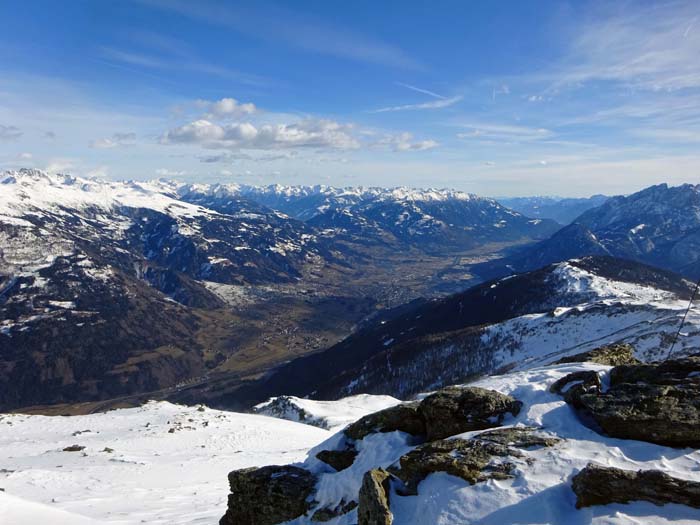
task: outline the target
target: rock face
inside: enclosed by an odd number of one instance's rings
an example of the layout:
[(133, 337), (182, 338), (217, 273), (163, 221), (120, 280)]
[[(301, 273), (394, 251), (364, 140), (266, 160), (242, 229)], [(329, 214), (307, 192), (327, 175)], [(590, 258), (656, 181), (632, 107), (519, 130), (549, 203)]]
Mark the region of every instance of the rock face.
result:
[[(613, 437), (640, 440), (675, 447), (700, 447), (700, 357), (696, 356), (658, 364), (640, 365), (626, 365), (613, 368), (610, 373), (610, 388), (603, 393), (600, 383), (587, 376), (567, 376), (551, 387), (563, 393), (565, 400), (588, 417), (592, 418), (602, 431)], [(565, 387), (569, 382), (574, 386)]]
[(414, 435), (425, 435), (425, 423), (418, 411), (419, 403), (414, 402), (397, 405), (366, 416), (354, 423), (348, 426), (345, 430), (346, 436), (354, 440), (362, 439), (368, 434), (376, 432), (383, 432), (402, 431)]
[(316, 482), (315, 476), (306, 470), (295, 466), (268, 466), (260, 468), (251, 468), (233, 471), (229, 475), (231, 493), (228, 499), (228, 510), (220, 521), (220, 525), (272, 525), (290, 520), (305, 514), (309, 508), (308, 498), (311, 494)]
[(337, 471), (341, 471), (351, 466), (353, 463), (357, 455), (357, 451), (350, 449), (348, 450), (323, 450), (316, 454), (316, 458), (332, 467)]
[(450, 387), (441, 390), (427, 397), (419, 404), (418, 411), (425, 422), (427, 437), (429, 441), (445, 438), (457, 434), (469, 431), (486, 429), (500, 425), (508, 412), (515, 416), (519, 413), (522, 403), (510, 397), (494, 391), (476, 387)]
[(674, 478), (660, 471), (652, 470), (634, 472), (620, 469), (590, 464), (572, 479), (573, 490), (577, 497), (577, 508), (614, 503), (627, 503), (631, 501), (640, 500), (648, 501), (658, 505), (674, 503), (700, 508), (700, 483)]
[(418, 484), (430, 474), (436, 472), (444, 472), (463, 479), (471, 484), (491, 479), (505, 479), (510, 477), (514, 466), (507, 458), (520, 458), (523, 454), (515, 448), (528, 448), (536, 446), (553, 446), (559, 440), (536, 434), (530, 428), (509, 428), (485, 432), (470, 440), (460, 439), (439, 440), (426, 443), (414, 449), (400, 458), (398, 468), (390, 468), (391, 472), (405, 484), (405, 494), (416, 494)]
[(359, 495), (358, 520), (358, 525), (391, 525), (393, 522), (393, 515), (390, 509), (390, 473), (382, 469), (374, 469), (365, 473)]
[(558, 364), (580, 362), (591, 362), (610, 366), (631, 365), (635, 365), (640, 363), (634, 355), (634, 347), (625, 343), (621, 343), (603, 346), (590, 351), (577, 354), (565, 357), (553, 363)]

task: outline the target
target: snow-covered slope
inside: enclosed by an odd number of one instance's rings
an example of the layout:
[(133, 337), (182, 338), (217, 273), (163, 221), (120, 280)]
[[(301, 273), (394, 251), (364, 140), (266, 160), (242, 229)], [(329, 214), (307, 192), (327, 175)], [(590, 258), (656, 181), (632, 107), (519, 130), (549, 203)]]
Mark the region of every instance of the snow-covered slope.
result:
[(283, 396), (275, 397), (254, 407), (254, 412), (260, 414), (303, 423), (334, 431), (338, 430), (366, 415), (399, 404), (400, 400), (390, 396), (360, 394), (335, 401), (322, 401), (298, 398), (294, 396)]
[(183, 200), (201, 203), (203, 195), (211, 197), (214, 208), (217, 201), (225, 203), (232, 198), (244, 198), (284, 212), (322, 230), (333, 230), (336, 235), (342, 234), (366, 242), (389, 239), (427, 250), (465, 248), (488, 242), (510, 241), (520, 239), (542, 239), (559, 228), (552, 220), (532, 219), (502, 206), (494, 200), (463, 192), (446, 189), (378, 188), (374, 187), (338, 188), (326, 186), (287, 186), (203, 185), (180, 185), (178, 192)]
[(574, 257), (604, 253), (623, 258), (636, 260), (696, 278), (700, 277), (700, 185), (686, 184), (672, 188), (666, 184), (658, 184), (628, 196), (612, 197), (599, 206), (584, 212), (573, 221), (578, 227), (558, 232), (556, 236), (497, 261), (490, 261), (473, 269), (485, 278), (530, 270), (542, 265)]
[[(226, 476), (230, 469), (302, 461), (308, 449), (331, 436), (330, 432), (315, 427), (263, 416), (226, 412), (154, 402), (138, 408), (116, 410), (100, 414), (73, 417), (0, 414), (0, 489), (0, 521), (3, 525), (64, 524), (113, 523), (123, 525), (141, 523), (169, 525), (180, 524), (215, 523), (225, 510), (228, 487)], [(62, 451), (74, 445), (85, 447), (82, 451)]]
[[(589, 257), (552, 265), (536, 271), (488, 282), (447, 298), (432, 300), (407, 309), (394, 317), (370, 324), (324, 352), (301, 358), (282, 367), (258, 385), (251, 396), (265, 398), (283, 393), (329, 399), (361, 393), (385, 394), (403, 398), (420, 391), (458, 382), (477, 375), (515, 367), (522, 369), (551, 362), (561, 357), (615, 342), (626, 342), (634, 344), (641, 360), (653, 360), (666, 358), (693, 289), (693, 284), (677, 275), (633, 262), (604, 257)], [(678, 355), (687, 354), (700, 346), (700, 313), (692, 308), (674, 351)]]

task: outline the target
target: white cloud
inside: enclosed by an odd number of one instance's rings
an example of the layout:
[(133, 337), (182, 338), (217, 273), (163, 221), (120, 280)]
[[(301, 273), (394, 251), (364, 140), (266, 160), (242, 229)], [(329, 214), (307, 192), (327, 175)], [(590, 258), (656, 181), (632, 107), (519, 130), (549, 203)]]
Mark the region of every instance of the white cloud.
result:
[(110, 138), (104, 138), (92, 141), (89, 147), (96, 149), (110, 149), (125, 146), (129, 146), (134, 144), (136, 139), (136, 133), (116, 133)]
[(414, 141), (411, 133), (406, 132), (396, 135), (387, 135), (375, 144), (384, 147), (388, 147), (394, 151), (401, 152), (429, 150), (438, 146), (437, 142), (433, 140)]
[(235, 117), (235, 118), (255, 113), (257, 110), (256, 106), (252, 103), (241, 103), (233, 98), (224, 98), (213, 102), (199, 100), (197, 104), (207, 108), (207, 113), (206, 118), (213, 119), (218, 118)]
[(10, 141), (15, 140), (22, 136), (23, 132), (19, 128), (15, 126), (10, 126), (0, 125), (0, 141)]
[(87, 170), (86, 176), (90, 178), (95, 178), (102, 179), (107, 177), (109, 170), (108, 166), (99, 166), (88, 171)]
[(281, 149), (308, 148), (355, 149), (359, 147), (359, 143), (351, 134), (352, 126), (322, 119), (307, 119), (293, 124), (267, 124), (255, 125), (249, 122), (240, 122), (228, 124), (217, 124), (205, 119), (200, 119), (168, 131), (161, 139), (162, 144), (198, 144), (208, 148), (268, 150)]
[(32, 153), (24, 152), (19, 154), (17, 156), (18, 161), (19, 160), (31, 160), (33, 157)]
[(173, 170), (166, 168), (160, 168), (155, 170), (156, 175), (160, 177), (177, 177), (182, 176), (187, 174), (187, 171), (177, 170)]
[(468, 130), (464, 132), (457, 133), (457, 137), (464, 140), (496, 141), (515, 142), (526, 142), (546, 139), (550, 138), (554, 135), (550, 130), (543, 128), (536, 128), (523, 126), (505, 125), (483, 124), (475, 123), (477, 124), (468, 124), (461, 126)]
[(438, 109), (449, 107), (457, 103), (463, 99), (462, 95), (453, 97), (440, 99), (424, 103), (412, 104), (386, 107), (371, 111), (373, 113), (379, 113), (400, 111), (413, 110)]
[(416, 92), (428, 95), (434, 98), (443, 100), (447, 98), (432, 91), (401, 82), (396, 82), (396, 85), (403, 87)]
[(700, 12), (700, 4), (692, 2), (653, 3), (637, 9), (627, 4), (610, 3), (603, 4), (607, 10), (589, 21), (574, 35), (567, 58), (560, 68), (560, 84), (577, 84), (596, 80), (615, 81), (639, 88), (655, 90), (674, 90), (700, 87), (700, 69), (697, 64), (700, 53), (700, 28), (694, 26)]
[(75, 167), (75, 163), (72, 159), (62, 158), (55, 158), (50, 160), (44, 170), (50, 173), (63, 173), (69, 171)]

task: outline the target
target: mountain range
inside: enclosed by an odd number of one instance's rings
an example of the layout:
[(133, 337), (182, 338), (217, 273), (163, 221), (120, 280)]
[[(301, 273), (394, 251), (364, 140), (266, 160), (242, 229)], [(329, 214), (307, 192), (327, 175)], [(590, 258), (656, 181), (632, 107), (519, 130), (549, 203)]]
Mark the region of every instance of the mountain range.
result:
[[(221, 373), (230, 378), (260, 373), (269, 367), (307, 352), (320, 350), (348, 334), (355, 324), (376, 311), (460, 282), (444, 278), (443, 272), (463, 272), (461, 259), (465, 253), (476, 257), (512, 245), (542, 239), (557, 228), (553, 222), (529, 219), (490, 200), (457, 192), (404, 190), (340, 190), (325, 188), (261, 188), (187, 185), (168, 181), (140, 182), (111, 182), (29, 170), (5, 173), (0, 179), (0, 385), (0, 407), (105, 399), (135, 393), (176, 387), (184, 382), (206, 382), (211, 374)], [(354, 204), (302, 220), (266, 206), (261, 196), (274, 194), (281, 200), (292, 194), (335, 202), (347, 193)], [(485, 249), (486, 242), (500, 246)]]
[[(236, 393), (235, 398), (211, 398), (210, 402), (239, 407), (282, 394), (321, 399), (335, 399), (359, 393), (386, 394), (405, 399), (419, 392), (505, 370), (530, 368), (607, 344), (628, 343), (636, 347), (638, 359), (649, 361), (665, 359), (693, 291), (693, 283), (675, 274), (638, 263), (604, 256), (577, 259), (550, 265), (534, 271), (483, 283), (458, 294), (409, 305), (385, 318), (377, 319), (325, 351), (297, 359), (279, 368), (268, 377)], [(673, 353), (685, 356), (700, 344), (700, 316), (692, 312)]]

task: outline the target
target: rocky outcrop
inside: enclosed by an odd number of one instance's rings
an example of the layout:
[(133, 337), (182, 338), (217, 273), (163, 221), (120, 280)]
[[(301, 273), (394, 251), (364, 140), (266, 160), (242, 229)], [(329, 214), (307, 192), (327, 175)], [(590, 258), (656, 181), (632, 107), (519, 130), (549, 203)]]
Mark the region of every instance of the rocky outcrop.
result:
[(463, 479), (471, 484), (491, 479), (505, 479), (511, 477), (514, 466), (507, 458), (520, 458), (524, 454), (515, 448), (528, 448), (536, 446), (551, 446), (557, 443), (557, 439), (536, 434), (530, 428), (509, 428), (485, 432), (471, 439), (459, 439), (439, 440), (426, 443), (414, 449), (400, 458), (398, 466), (390, 468), (391, 472), (404, 483), (403, 495), (417, 494), (418, 484), (430, 474), (437, 472), (444, 472)]
[(641, 470), (636, 472), (590, 464), (572, 478), (572, 488), (577, 497), (577, 508), (614, 503), (627, 503), (638, 500), (648, 501), (658, 505), (674, 503), (700, 508), (700, 482), (688, 481), (672, 477), (660, 471), (654, 470)]
[(351, 466), (353, 463), (358, 452), (350, 448), (345, 450), (323, 450), (316, 454), (316, 458), (329, 465), (337, 471), (341, 471)]
[(374, 469), (365, 473), (359, 493), (358, 521), (358, 525), (391, 525), (393, 522), (393, 515), (390, 509), (390, 473), (383, 469)]
[(626, 365), (613, 368), (610, 373), (610, 387), (604, 392), (599, 382), (589, 373), (578, 373), (567, 376), (552, 385), (552, 389), (563, 394), (566, 401), (595, 423), (604, 433), (617, 438), (641, 440), (673, 447), (700, 447), (700, 357), (696, 356), (657, 364), (639, 365)]
[(345, 430), (346, 436), (354, 440), (362, 439), (370, 433), (379, 432), (383, 432), (402, 431), (414, 435), (425, 435), (425, 424), (423, 419), (418, 412), (419, 403), (414, 402), (397, 405), (368, 415), (348, 426)]
[(517, 415), (523, 403), (511, 397), (498, 392), (477, 387), (447, 387), (425, 398), (417, 408), (425, 423), (427, 438), (430, 441), (441, 439), (457, 434), (469, 431), (480, 430), (499, 426), (507, 414)]
[(346, 436), (353, 440), (362, 439), (370, 433), (381, 432), (402, 431), (413, 435), (426, 437), (428, 441), (440, 439), (467, 431), (480, 430), (499, 426), (507, 414), (518, 415), (521, 405), (519, 401), (495, 391), (476, 387), (464, 387), (454, 386), (439, 390), (419, 402), (405, 403), (365, 416), (345, 429)]
[(561, 364), (579, 362), (591, 362), (608, 366), (633, 365), (641, 363), (634, 355), (634, 347), (626, 343), (620, 343), (602, 346), (593, 350), (565, 357), (555, 362), (554, 364)]
[(330, 520), (352, 511), (359, 505), (354, 500), (347, 502), (343, 499), (336, 507), (326, 507), (316, 510), (311, 517), (311, 522), (326, 522)]
[(272, 525), (291, 520), (303, 515), (309, 510), (310, 504), (308, 500), (314, 488), (316, 481), (315, 476), (307, 470), (297, 467), (289, 465), (285, 466), (270, 466), (259, 468), (251, 468), (233, 471), (229, 475), (231, 493), (228, 498), (228, 510), (220, 521), (220, 525)]

